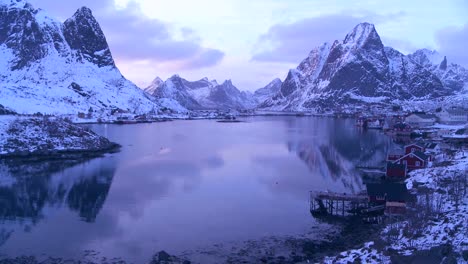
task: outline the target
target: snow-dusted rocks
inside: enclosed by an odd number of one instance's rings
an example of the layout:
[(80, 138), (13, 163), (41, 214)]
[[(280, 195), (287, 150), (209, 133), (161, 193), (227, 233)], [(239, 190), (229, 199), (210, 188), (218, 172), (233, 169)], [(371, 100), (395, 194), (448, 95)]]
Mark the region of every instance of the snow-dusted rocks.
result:
[(91, 107), (96, 110), (103, 109), (114, 109), (118, 108), (131, 112), (143, 113), (165, 107), (181, 111), (186, 110), (175, 102), (170, 100), (158, 101), (148, 96), (131, 82), (124, 78), (116, 67), (105, 37), (98, 23), (92, 14), (91, 10), (85, 7), (81, 8), (69, 19), (62, 23), (50, 17), (42, 9), (36, 9), (30, 4), (23, 0), (1, 0), (0, 5), (0, 104), (20, 114), (27, 114), (39, 112), (50, 114), (75, 114), (79, 112), (86, 112)]
[(0, 116), (0, 157), (25, 157), (30, 158), (39, 157), (44, 158), (51, 157), (55, 158), (59, 157), (92, 156), (118, 148), (118, 144), (113, 143), (89, 130), (58, 118), (38, 117), (32, 118), (9, 116)]
[(259, 89), (254, 92), (254, 96), (258, 103), (261, 103), (268, 99), (280, 91), (282, 85), (282, 81), (278, 78), (276, 78), (264, 87)]
[(174, 75), (164, 82), (159, 78), (156, 78), (149, 87), (144, 90), (157, 98), (169, 98), (176, 101), (188, 109), (198, 110), (201, 109), (248, 109), (256, 107), (257, 102), (252, 94), (244, 91), (239, 91), (229, 79), (220, 84), (215, 80), (209, 80), (207, 77), (197, 81), (188, 81), (178, 75)]
[(164, 82), (160, 77), (156, 77), (148, 87), (144, 89), (144, 91), (151, 95), (155, 93), (158, 88), (163, 84), (164, 84)]
[(440, 80), (446, 88), (446, 90), (462, 91), (463, 89), (468, 90), (468, 70), (457, 64), (450, 63), (446, 56), (443, 56), (436, 51), (431, 51), (427, 49), (422, 49), (408, 55), (410, 59), (421, 65), (436, 75)]
[(468, 83), (467, 70), (458, 65), (450, 63), (449, 59), (434, 52), (422, 50), (406, 56), (394, 49), (384, 46), (374, 26), (368, 23), (360, 23), (341, 41), (335, 41), (331, 44), (326, 43), (312, 50), (307, 58), (295, 69), (290, 70), (279, 92), (261, 104), (260, 108), (275, 110), (318, 110), (328, 108), (333, 109), (351, 104), (388, 103), (398, 100), (402, 101), (425, 100), (444, 97), (456, 96), (462, 94), (466, 96)]

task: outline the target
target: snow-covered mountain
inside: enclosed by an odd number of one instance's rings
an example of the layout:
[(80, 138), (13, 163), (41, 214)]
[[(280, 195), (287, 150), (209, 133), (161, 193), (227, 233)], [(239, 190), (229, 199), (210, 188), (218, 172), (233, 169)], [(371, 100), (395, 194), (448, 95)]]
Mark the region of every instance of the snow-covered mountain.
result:
[(115, 64), (104, 34), (89, 8), (82, 7), (69, 19), (62, 23), (48, 16), (45, 11), (35, 8), (25, 0), (0, 0), (0, 104), (19, 113), (34, 113), (38, 112), (54, 114), (85, 112), (91, 107), (95, 110), (118, 108), (128, 110), (132, 112), (146, 112), (164, 107), (180, 111), (186, 110), (175, 102), (170, 100), (162, 100), (158, 101), (148, 96), (131, 82), (124, 78)]
[(282, 85), (282, 81), (278, 78), (276, 78), (267, 85), (265, 87), (258, 89), (254, 92), (254, 96), (256, 100), (260, 103), (264, 102), (265, 101), (280, 91)]
[(150, 94), (154, 94), (155, 92), (164, 82), (160, 77), (156, 77), (152, 82), (149, 87), (147, 87), (144, 91)]
[(216, 80), (210, 80), (206, 77), (197, 81), (188, 81), (178, 75), (174, 75), (162, 83), (161, 78), (157, 78), (144, 90), (157, 98), (170, 98), (175, 100), (188, 109), (198, 110), (201, 109), (248, 109), (253, 108), (258, 104), (251, 92), (240, 91), (232, 84), (231, 80), (227, 80), (220, 85)]
[(458, 65), (449, 63), (447, 59), (436, 52), (421, 50), (409, 55), (405, 55), (395, 49), (384, 46), (374, 26), (368, 23), (360, 23), (341, 41), (335, 41), (331, 44), (326, 43), (312, 50), (307, 58), (295, 69), (290, 70), (279, 92), (261, 104), (260, 108), (279, 110), (317, 110), (345, 106), (350, 104), (389, 103), (396, 100), (405, 101), (425, 101), (437, 98), (466, 95), (468, 88), (468, 79), (467, 70)]

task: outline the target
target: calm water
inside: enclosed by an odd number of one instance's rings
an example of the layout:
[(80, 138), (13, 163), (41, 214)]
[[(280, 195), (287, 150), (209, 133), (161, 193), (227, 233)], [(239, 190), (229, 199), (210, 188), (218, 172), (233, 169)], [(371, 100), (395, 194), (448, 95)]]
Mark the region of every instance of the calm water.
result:
[(76, 257), (86, 250), (99, 251), (103, 256), (119, 257), (140, 263), (149, 260), (152, 254), (162, 249), (175, 254), (220, 243), (260, 239), (264, 237), (299, 235), (311, 231), (317, 224), (308, 211), (308, 193), (312, 190), (324, 190), (353, 192), (362, 189), (362, 181), (354, 167), (358, 164), (375, 164), (381, 161), (392, 144), (388, 138), (377, 131), (361, 131), (354, 127), (354, 121), (307, 117), (259, 117), (246, 119), (246, 123), (218, 123), (209, 120), (187, 121), (122, 126), (112, 125), (92, 125), (91, 129), (124, 146), (121, 152), (83, 163), (67, 162), (20, 164), (2, 162), (0, 166), (0, 256), (33, 255), (37, 256)]

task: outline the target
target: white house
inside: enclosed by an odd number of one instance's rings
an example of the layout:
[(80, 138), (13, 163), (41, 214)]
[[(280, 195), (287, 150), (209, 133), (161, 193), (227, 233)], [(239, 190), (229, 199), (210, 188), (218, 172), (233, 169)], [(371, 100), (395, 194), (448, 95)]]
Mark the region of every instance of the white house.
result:
[(412, 113), (414, 114), (411, 114), (405, 118), (405, 122), (411, 126), (416, 127), (425, 127), (434, 125), (437, 119), (438, 118), (434, 115), (430, 114), (416, 113)]
[(444, 109), (440, 112), (436, 114), (440, 123), (449, 124), (463, 124), (468, 122), (468, 110), (462, 108), (458, 108), (452, 107), (454, 108), (450, 108)]

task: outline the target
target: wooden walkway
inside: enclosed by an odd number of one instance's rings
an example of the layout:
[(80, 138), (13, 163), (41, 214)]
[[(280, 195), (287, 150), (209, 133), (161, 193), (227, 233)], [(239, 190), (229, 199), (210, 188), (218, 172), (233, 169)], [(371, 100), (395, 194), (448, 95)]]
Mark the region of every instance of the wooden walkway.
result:
[(368, 197), (365, 195), (359, 195), (343, 193), (327, 192), (310, 192), (310, 210), (313, 215), (337, 215), (346, 216), (352, 214), (359, 214), (361, 210), (368, 207)]

